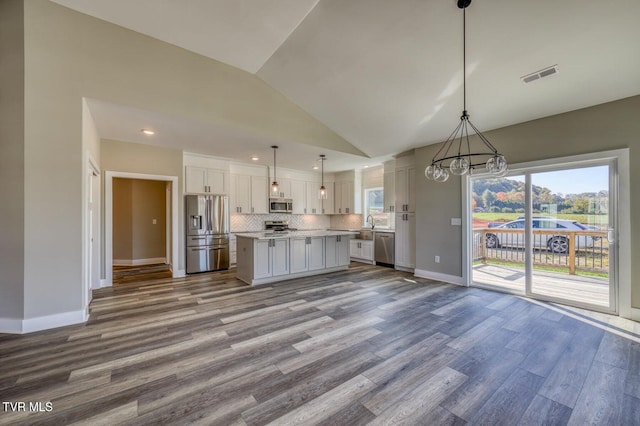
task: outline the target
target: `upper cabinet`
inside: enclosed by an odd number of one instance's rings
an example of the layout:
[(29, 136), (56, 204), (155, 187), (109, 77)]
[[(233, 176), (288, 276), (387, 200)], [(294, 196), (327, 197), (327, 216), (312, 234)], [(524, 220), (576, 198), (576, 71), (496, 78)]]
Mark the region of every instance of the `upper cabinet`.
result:
[(415, 190), (416, 170), (413, 156), (407, 156), (396, 159), (395, 170), (395, 212), (398, 213), (415, 211)]
[(395, 194), (395, 161), (393, 160), (384, 163), (383, 186), (384, 208), (384, 213), (393, 213), (395, 210), (395, 205), (396, 201)]
[(224, 194), (228, 193), (229, 183), (229, 174), (224, 170), (203, 167), (195, 166), (185, 166), (185, 192), (190, 193), (203, 193)]
[(235, 174), (231, 174), (231, 183), (230, 208), (232, 213), (251, 214), (268, 214), (268, 196), (269, 186), (267, 176), (255, 176)]
[(361, 173), (358, 171), (349, 171), (335, 174), (334, 193), (334, 214), (358, 214), (362, 213), (362, 207), (361, 196), (362, 190)]
[(321, 204), (322, 208), (322, 214), (335, 214), (334, 207), (335, 200), (334, 198), (335, 196), (334, 183), (325, 181), (324, 184), (327, 191), (327, 199), (322, 200)]

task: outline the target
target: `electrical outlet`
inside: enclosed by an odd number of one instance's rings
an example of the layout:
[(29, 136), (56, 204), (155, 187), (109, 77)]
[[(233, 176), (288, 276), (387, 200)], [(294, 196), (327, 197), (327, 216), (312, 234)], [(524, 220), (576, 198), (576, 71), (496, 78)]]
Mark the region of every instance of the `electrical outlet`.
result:
[(152, 224), (155, 225), (157, 224), (157, 219), (152, 219)]
[(451, 218), (451, 225), (454, 226), (461, 226), (461, 218)]
[(435, 263), (440, 263), (440, 256), (435, 256), (434, 261), (435, 259)]

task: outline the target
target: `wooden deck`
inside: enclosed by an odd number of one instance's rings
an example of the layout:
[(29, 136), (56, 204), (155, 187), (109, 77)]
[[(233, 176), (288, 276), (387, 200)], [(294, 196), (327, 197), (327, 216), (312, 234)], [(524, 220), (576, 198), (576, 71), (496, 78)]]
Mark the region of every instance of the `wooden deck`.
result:
[[(540, 295), (574, 301), (595, 306), (609, 307), (609, 283), (607, 278), (564, 274), (560, 273), (534, 270), (533, 274), (532, 291)], [(486, 264), (473, 266), (472, 278), (473, 284), (485, 285), (505, 289), (513, 293), (525, 294), (525, 269), (516, 267)]]

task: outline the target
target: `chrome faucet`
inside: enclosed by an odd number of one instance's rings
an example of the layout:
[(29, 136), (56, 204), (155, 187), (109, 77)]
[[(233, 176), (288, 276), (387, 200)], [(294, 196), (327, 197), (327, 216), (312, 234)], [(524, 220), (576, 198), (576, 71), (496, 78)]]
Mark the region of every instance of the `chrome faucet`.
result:
[(374, 223), (374, 219), (372, 215), (370, 214), (369, 214), (366, 219), (366, 222), (371, 225), (371, 229), (374, 229), (375, 225)]

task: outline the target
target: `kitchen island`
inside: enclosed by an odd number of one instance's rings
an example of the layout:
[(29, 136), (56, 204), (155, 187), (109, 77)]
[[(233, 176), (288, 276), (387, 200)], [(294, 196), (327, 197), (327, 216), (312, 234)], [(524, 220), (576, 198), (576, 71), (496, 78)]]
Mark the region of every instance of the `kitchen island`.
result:
[(349, 238), (356, 233), (345, 231), (292, 231), (281, 233), (273, 232), (240, 233), (236, 234), (237, 244), (237, 258), (236, 277), (248, 284), (256, 285), (343, 270), (347, 270), (350, 261), (349, 248)]

